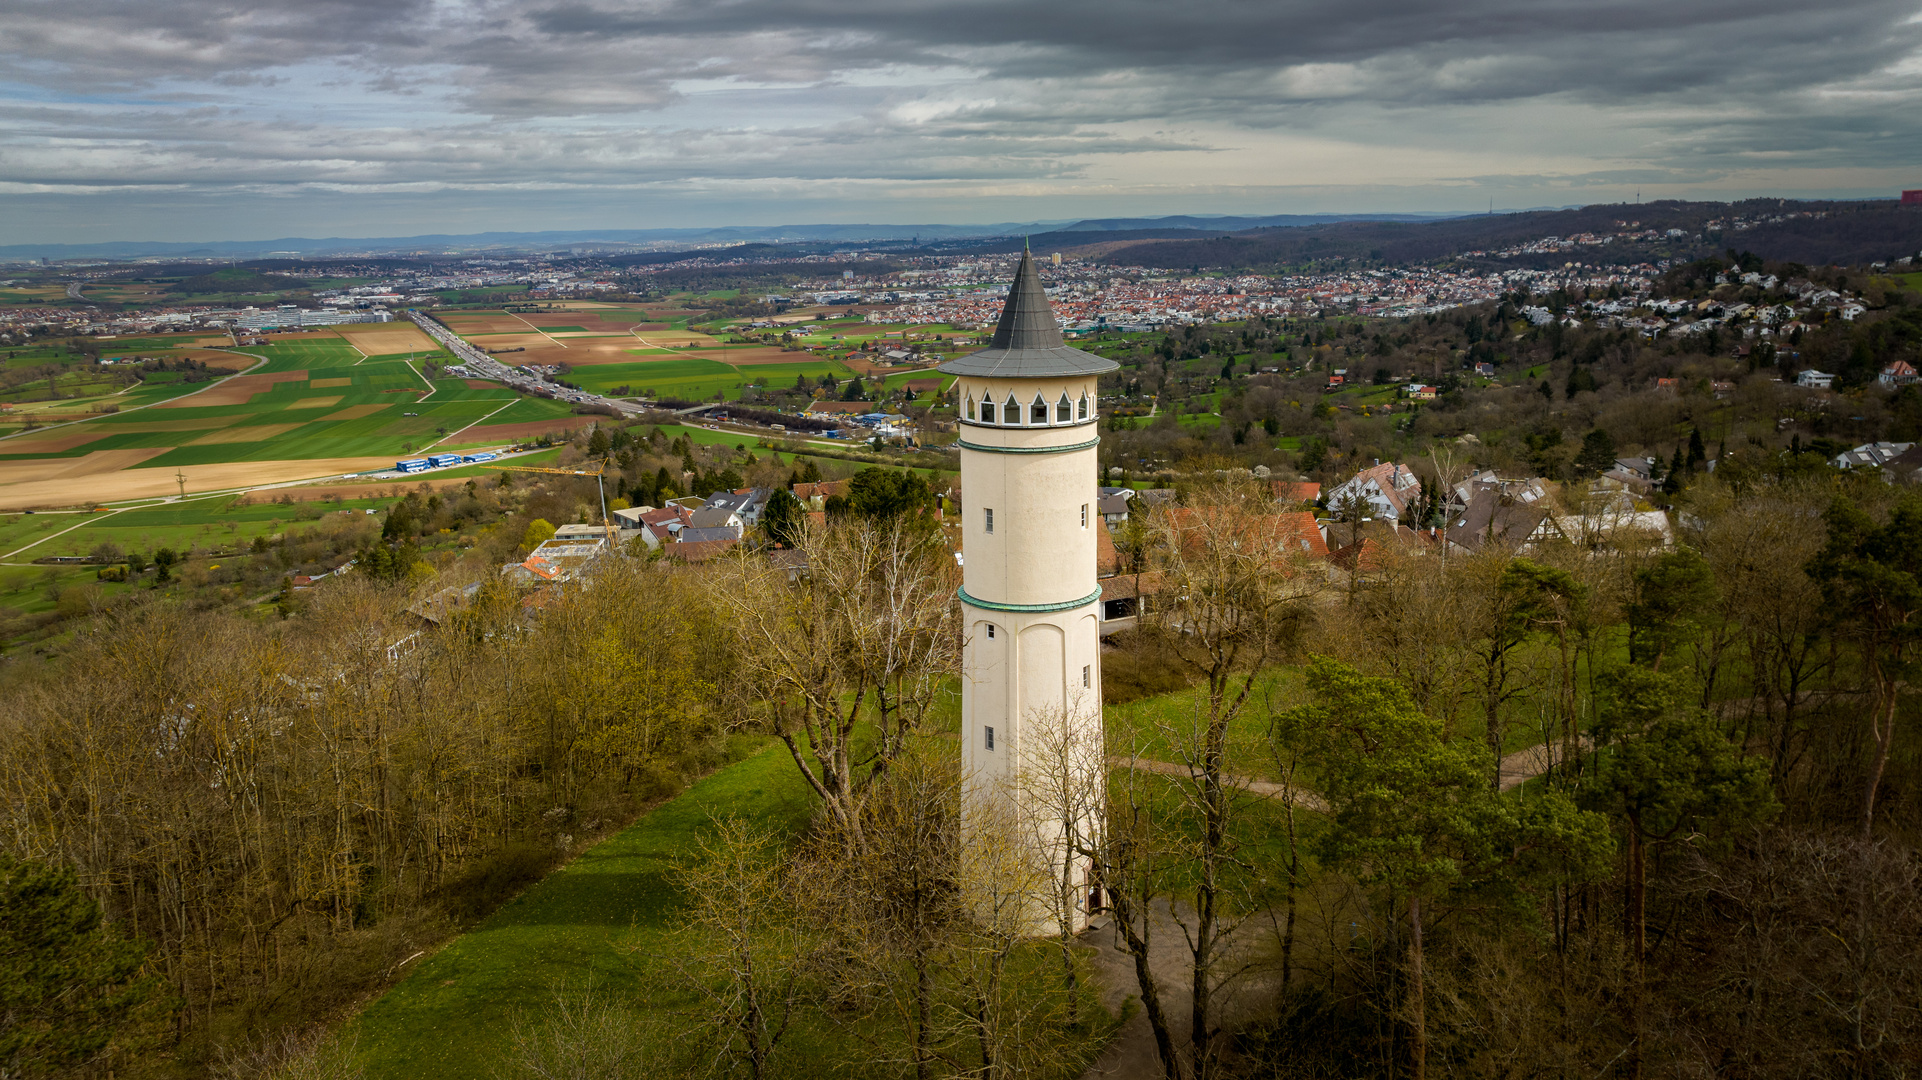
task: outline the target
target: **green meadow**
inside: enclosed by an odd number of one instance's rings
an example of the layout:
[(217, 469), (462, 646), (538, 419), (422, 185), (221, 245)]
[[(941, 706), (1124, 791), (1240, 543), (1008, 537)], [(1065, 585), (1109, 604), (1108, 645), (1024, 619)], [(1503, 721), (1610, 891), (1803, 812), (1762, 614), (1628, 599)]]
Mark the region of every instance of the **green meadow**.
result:
[[(406, 979), (371, 1003), (354, 1026), (359, 1054), (370, 1078), (465, 1078), (483, 1076), (511, 1049), (515, 1020), (548, 1007), (557, 986), (591, 981), (611, 991), (671, 999), (657, 1003), (674, 1007), (689, 1004), (653, 958), (668, 951), (681, 900), (672, 880), (673, 867), (692, 852), (698, 834), (713, 817), (737, 815), (773, 828), (799, 829), (812, 811), (812, 799), (787, 753), (766, 743), (744, 761), (715, 773), (542, 880), (451, 944), (418, 962)], [(796, 1031), (803, 1046), (819, 1051), (822, 1031)], [(754, 740), (739, 737), (740, 751), (755, 751)]]

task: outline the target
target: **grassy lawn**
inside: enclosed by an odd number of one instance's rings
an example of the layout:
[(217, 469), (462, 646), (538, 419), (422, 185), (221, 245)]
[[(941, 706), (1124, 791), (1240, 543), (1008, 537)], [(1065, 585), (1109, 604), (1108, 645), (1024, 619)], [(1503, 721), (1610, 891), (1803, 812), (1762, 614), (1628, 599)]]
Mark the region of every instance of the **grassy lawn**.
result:
[(646, 957), (666, 950), (679, 898), (668, 874), (712, 816), (736, 815), (774, 827), (799, 828), (811, 812), (812, 800), (785, 750), (771, 742), (743, 761), (715, 773), (546, 878), (446, 948), (422, 960), (405, 980), (371, 1004), (356, 1022), (360, 1051), (371, 1078), (468, 1080), (487, 1076), (511, 1045), (511, 1030), (517, 1014), (546, 1007), (555, 984), (597, 981), (618, 994), (658, 992), (662, 981)]

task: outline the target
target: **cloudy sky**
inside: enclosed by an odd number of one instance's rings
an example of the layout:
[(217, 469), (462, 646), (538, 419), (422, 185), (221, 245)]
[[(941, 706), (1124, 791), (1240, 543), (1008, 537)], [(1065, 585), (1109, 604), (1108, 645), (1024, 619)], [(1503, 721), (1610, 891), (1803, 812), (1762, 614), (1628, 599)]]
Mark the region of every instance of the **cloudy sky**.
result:
[(1879, 196), (1922, 184), (1922, 4), (1915, 0), (1452, 1), (1433, 4), (1283, 0), (30, 0), (0, 0), (0, 243), (404, 235), (432, 232), (828, 222), (992, 222), (1123, 215), (1478, 209), (1674, 197)]

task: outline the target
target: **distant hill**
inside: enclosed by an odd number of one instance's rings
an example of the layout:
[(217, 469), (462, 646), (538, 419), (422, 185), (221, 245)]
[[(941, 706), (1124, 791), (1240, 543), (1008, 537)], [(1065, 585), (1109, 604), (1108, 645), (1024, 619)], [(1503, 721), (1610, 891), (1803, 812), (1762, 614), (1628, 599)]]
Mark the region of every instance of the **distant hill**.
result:
[[(1429, 262), (1473, 250), (1496, 250), (1551, 236), (1621, 232), (1618, 221), (1635, 221), (1643, 230), (1683, 229), (1687, 237), (1645, 246), (1613, 245), (1605, 249), (1584, 249), (1592, 260), (1623, 261), (1624, 257), (1686, 256), (1729, 248), (1751, 251), (1766, 258), (1813, 263), (1854, 263), (1913, 255), (1922, 245), (1922, 211), (1888, 202), (1799, 202), (1771, 199), (1732, 203), (1664, 201), (1640, 204), (1605, 204), (1574, 209), (1471, 216), (1431, 222), (1364, 221), (1250, 230), (1229, 235), (1128, 245), (1107, 251), (1099, 260), (1116, 265), (1188, 266), (1266, 268), (1340, 259), (1404, 265)], [(1701, 232), (1712, 219), (1802, 211), (1826, 211), (1821, 219), (1802, 218), (1704, 237)], [(1556, 254), (1517, 259), (1520, 264), (1554, 264), (1580, 256)]]
[(707, 245), (767, 243), (777, 244), (901, 242), (931, 244), (1057, 231), (1120, 232), (1147, 230), (1202, 230), (1210, 233), (1339, 220), (1419, 220), (1438, 215), (1293, 215), (1219, 218), (1195, 216), (959, 225), (941, 224), (831, 224), (515, 232), (505, 231), (375, 238), (283, 238), (268, 240), (201, 242), (116, 242), (85, 244), (29, 244), (0, 246), (0, 258), (24, 259), (241, 258), (290, 253), (309, 259), (358, 254), (442, 254), (622, 247), (687, 250)]
[(233, 267), (186, 278), (169, 286), (167, 292), (185, 296), (222, 294), (258, 294), (280, 292), (305, 288), (308, 284), (304, 280), (277, 274), (262, 273), (251, 268)]

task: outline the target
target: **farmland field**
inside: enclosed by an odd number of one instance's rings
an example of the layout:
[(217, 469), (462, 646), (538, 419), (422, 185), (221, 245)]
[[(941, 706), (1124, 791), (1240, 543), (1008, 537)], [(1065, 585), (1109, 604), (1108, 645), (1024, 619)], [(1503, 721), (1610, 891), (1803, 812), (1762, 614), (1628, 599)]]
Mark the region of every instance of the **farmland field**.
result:
[[(277, 337), (272, 345), (247, 347), (248, 355), (266, 361), (255, 371), (210, 384), (160, 383), (109, 399), (122, 411), (0, 440), (0, 508), (44, 507), (176, 493), (183, 477), (189, 490), (211, 490), (365, 471), (419, 451), (517, 405), (517, 394), (506, 388), (446, 378), (430, 384), (418, 369), (404, 361), (371, 359), (339, 336), (319, 334)], [(563, 417), (553, 430), (563, 430), (576, 420), (564, 405), (531, 399), (524, 420)], [(461, 446), (509, 440), (512, 434), (475, 430), (460, 437)]]

